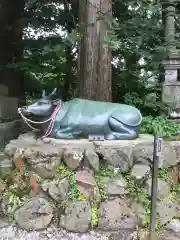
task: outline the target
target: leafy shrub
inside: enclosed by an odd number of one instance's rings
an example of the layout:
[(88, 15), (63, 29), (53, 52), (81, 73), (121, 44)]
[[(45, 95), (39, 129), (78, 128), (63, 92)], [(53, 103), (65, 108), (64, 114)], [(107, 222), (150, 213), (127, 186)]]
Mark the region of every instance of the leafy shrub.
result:
[(151, 116), (146, 116), (148, 117), (143, 117), (143, 119), (141, 127), (141, 133), (147, 133), (160, 136), (161, 137), (168, 138), (174, 136), (176, 136), (180, 130), (180, 124), (176, 122), (171, 120), (167, 117), (163, 116), (159, 116), (154, 118)]

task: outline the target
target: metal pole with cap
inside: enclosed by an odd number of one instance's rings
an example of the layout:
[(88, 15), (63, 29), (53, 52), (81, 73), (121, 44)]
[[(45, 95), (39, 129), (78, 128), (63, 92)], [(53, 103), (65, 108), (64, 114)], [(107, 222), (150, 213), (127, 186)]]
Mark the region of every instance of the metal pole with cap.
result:
[(152, 175), (152, 180), (151, 197), (151, 205), (150, 222), (150, 240), (155, 240), (156, 218), (156, 211), (157, 193), (158, 175), (159, 162), (159, 158), (161, 154), (162, 150), (162, 138), (155, 136), (154, 137), (154, 143), (153, 158)]

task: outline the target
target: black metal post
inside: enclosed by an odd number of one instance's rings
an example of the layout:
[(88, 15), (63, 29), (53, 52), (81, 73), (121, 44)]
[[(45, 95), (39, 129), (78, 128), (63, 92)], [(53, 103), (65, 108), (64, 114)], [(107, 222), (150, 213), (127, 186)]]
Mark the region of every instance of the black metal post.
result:
[(151, 207), (150, 224), (150, 236), (149, 240), (154, 240), (155, 238), (156, 219), (156, 210), (157, 192), (158, 176), (159, 158), (160, 157), (162, 150), (162, 138), (155, 136), (154, 139), (154, 144), (153, 159), (152, 176), (152, 180), (151, 197)]

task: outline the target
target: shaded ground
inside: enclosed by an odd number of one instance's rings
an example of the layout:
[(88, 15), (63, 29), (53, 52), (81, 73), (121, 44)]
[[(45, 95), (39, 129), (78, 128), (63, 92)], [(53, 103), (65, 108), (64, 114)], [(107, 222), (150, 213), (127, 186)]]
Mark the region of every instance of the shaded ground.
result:
[(126, 240), (130, 234), (126, 231), (119, 233), (108, 233), (94, 232), (92, 231), (88, 233), (84, 234), (68, 233), (65, 231), (59, 230), (55, 228), (48, 228), (47, 230), (39, 232), (28, 232), (21, 230), (20, 230), (15, 227), (11, 226), (6, 226), (8, 227), (1, 228), (0, 231), (0, 239), (3, 240), (49, 240), (47, 239), (56, 240)]
[[(9, 226), (7, 222), (4, 222), (0, 220), (0, 240), (52, 240), (134, 240), (130, 237), (131, 233), (132, 232), (126, 231), (122, 231), (114, 233), (104, 233), (91, 231), (91, 232), (85, 234), (67, 233), (66, 231), (58, 229), (55, 227), (50, 227), (43, 231), (37, 232), (30, 232), (24, 231), (15, 227), (16, 226)], [(158, 240), (179, 240), (180, 238), (180, 234), (171, 234), (167, 233), (163, 235), (166, 237)]]

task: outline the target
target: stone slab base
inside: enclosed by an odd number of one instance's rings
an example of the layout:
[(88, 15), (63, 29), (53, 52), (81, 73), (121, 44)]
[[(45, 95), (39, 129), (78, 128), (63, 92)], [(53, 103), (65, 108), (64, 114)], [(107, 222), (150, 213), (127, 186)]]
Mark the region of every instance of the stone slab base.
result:
[[(14, 219), (18, 227), (27, 230), (36, 230), (45, 229), (54, 222), (60, 227), (70, 232), (75, 232), (84, 233), (90, 230), (95, 229), (102, 231), (106, 231), (135, 230), (138, 225), (139, 228), (148, 227), (149, 210), (151, 191), (151, 174), (153, 150), (153, 137), (150, 135), (141, 135), (138, 139), (131, 141), (116, 141), (90, 142), (87, 140), (59, 140), (47, 138), (42, 140), (37, 138), (33, 132), (29, 132), (21, 135), (16, 139), (10, 141), (4, 149), (4, 153), (0, 154), (0, 191), (2, 194), (0, 208), (3, 214)], [(172, 184), (169, 180), (169, 173), (174, 167), (178, 168), (180, 160), (180, 141), (165, 141), (163, 145), (158, 181), (157, 221), (160, 227), (180, 232), (180, 220), (180, 207), (175, 191), (172, 195)], [(12, 207), (16, 204), (16, 208)]]

